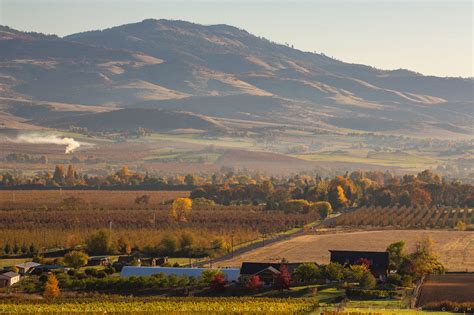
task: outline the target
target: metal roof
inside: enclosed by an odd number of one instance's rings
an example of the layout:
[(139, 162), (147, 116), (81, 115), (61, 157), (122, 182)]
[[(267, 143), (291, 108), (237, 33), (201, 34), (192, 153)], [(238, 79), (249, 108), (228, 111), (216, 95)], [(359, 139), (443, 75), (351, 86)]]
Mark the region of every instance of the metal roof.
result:
[(35, 267), (41, 265), (41, 264), (34, 262), (24, 262), (26, 263), (22, 263), (15, 265), (16, 267), (21, 268), (27, 269)]
[(7, 273), (0, 274), (0, 278), (6, 279), (10, 279), (14, 277), (18, 276), (20, 275), (14, 272), (5, 272)]
[[(204, 270), (206, 270), (209, 268), (190, 268), (168, 267), (151, 267), (129, 266), (124, 266), (121, 272), (121, 277), (124, 278), (134, 276), (140, 277), (141, 276), (150, 276), (154, 274), (162, 273), (165, 275), (170, 275), (174, 274), (177, 276), (185, 276), (198, 278)], [(224, 268), (222, 269), (213, 269), (216, 270), (220, 270), (225, 276), (228, 281), (238, 281), (240, 274), (240, 268)]]

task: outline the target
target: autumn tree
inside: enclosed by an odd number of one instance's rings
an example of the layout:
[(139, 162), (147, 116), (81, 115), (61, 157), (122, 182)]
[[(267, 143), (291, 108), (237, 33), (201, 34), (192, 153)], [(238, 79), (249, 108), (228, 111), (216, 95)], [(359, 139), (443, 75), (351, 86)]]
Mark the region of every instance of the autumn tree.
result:
[(124, 254), (129, 255), (131, 252), (131, 246), (130, 242), (126, 239), (122, 237), (118, 240), (117, 244), (118, 250), (120, 254)]
[(67, 253), (64, 257), (64, 263), (68, 266), (75, 269), (79, 268), (83, 266), (87, 265), (89, 257), (88, 255), (81, 251), (74, 251)]
[(247, 281), (246, 286), (247, 289), (255, 291), (260, 289), (261, 288), (263, 284), (259, 276), (258, 275), (254, 275)]
[(212, 278), (210, 285), (211, 290), (217, 292), (221, 292), (225, 290), (225, 286), (226, 282), (225, 275), (221, 272), (217, 272)]
[(72, 164), (69, 164), (66, 176), (65, 177), (65, 181), (68, 186), (74, 186), (76, 181), (76, 177), (77, 175), (75, 170)]
[(53, 180), (58, 184), (64, 184), (65, 174), (64, 166), (62, 165), (56, 165), (55, 168), (53, 176)]
[(43, 296), (47, 298), (52, 298), (59, 297), (61, 293), (59, 287), (59, 283), (57, 279), (53, 273), (50, 273), (47, 281), (44, 288)]
[(437, 274), (444, 273), (445, 269), (443, 265), (438, 261), (437, 255), (434, 248), (434, 243), (430, 236), (428, 237), (418, 242), (417, 242), (415, 251), (409, 255), (400, 268), (401, 273), (406, 274), (412, 275), (416, 279), (420, 279), (423, 275), (432, 274)]
[(192, 200), (189, 198), (177, 198), (177, 199), (173, 201), (170, 212), (170, 217), (179, 222), (186, 222), (187, 220), (187, 216), (192, 210)]
[(291, 276), (286, 265), (282, 264), (279, 269), (279, 274), (275, 276), (274, 284), (275, 288), (279, 289), (280, 290), (285, 290), (290, 288), (291, 280)]

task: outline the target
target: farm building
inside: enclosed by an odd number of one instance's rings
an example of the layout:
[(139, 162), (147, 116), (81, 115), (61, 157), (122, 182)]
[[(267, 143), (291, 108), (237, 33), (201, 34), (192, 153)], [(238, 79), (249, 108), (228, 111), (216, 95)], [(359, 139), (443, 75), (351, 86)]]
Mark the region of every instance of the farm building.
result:
[[(167, 275), (185, 276), (199, 278), (202, 272), (209, 268), (189, 268), (167, 267), (147, 267), (127, 266), (123, 266), (120, 277), (124, 278), (134, 276), (138, 277), (143, 276), (149, 276), (160, 273)], [(238, 281), (240, 273), (240, 269), (236, 268), (225, 268), (220, 270), (225, 276), (227, 281), (232, 282)]]
[(30, 273), (38, 275), (43, 274), (41, 273), (56, 272), (67, 271), (71, 269), (60, 265), (39, 265), (31, 269)]
[[(249, 262), (243, 262), (240, 271), (241, 281), (246, 282), (253, 276), (258, 275), (265, 283), (264, 277), (266, 277), (267, 282), (273, 282), (273, 278), (270, 278), (271, 274), (275, 276), (280, 273), (279, 270), (282, 263), (271, 263)], [(294, 270), (303, 263), (300, 262), (296, 263), (283, 263), (288, 268), (288, 272), (293, 276)], [(273, 272), (277, 270), (277, 273)]]
[(1, 274), (0, 275), (0, 287), (5, 287), (10, 286), (20, 281), (20, 275), (14, 272), (10, 272), (12, 271)]
[(108, 256), (96, 256), (98, 257), (93, 257), (89, 258), (88, 262), (88, 266), (105, 266), (109, 265), (110, 261)]
[(345, 266), (359, 264), (367, 262), (370, 270), (373, 275), (381, 280), (385, 279), (387, 277), (389, 270), (389, 253), (385, 251), (385, 252), (358, 251), (352, 251), (330, 250), (330, 263), (339, 263)]
[(23, 263), (15, 265), (18, 268), (20, 276), (28, 273), (36, 267), (40, 265), (39, 263), (33, 262), (25, 262), (27, 263)]

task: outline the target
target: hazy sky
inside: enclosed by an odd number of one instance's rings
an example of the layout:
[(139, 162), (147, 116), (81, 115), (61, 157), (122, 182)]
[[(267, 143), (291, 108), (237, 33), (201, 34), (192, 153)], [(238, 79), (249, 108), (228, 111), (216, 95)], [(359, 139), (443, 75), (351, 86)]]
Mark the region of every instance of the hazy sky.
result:
[(137, 1), (115, 0), (0, 0), (0, 24), (27, 31), (34, 31), (64, 35), (87, 30), (100, 29), (150, 18), (181, 19), (203, 24), (227, 24), (237, 26), (257, 35), (282, 43), (288, 42), (300, 50), (321, 52), (344, 61), (370, 65), (384, 69), (406, 68), (429, 75), (448, 76), (473, 76), (473, 53), (474, 49), (473, 28), (473, 0), (446, 0), (442, 1), (358, 0), (347, 1), (335, 0), (295, 0), (291, 1), (271, 0), (187, 0), (141, 0)]

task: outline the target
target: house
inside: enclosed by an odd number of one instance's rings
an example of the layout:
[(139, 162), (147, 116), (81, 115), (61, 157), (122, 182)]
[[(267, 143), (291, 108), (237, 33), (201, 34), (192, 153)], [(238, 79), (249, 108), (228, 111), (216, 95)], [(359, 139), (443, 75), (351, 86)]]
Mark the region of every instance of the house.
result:
[[(204, 270), (206, 270), (209, 268), (190, 268), (168, 267), (151, 267), (129, 266), (124, 266), (121, 271), (120, 277), (125, 278), (134, 276), (137, 277), (143, 277), (150, 276), (156, 274), (161, 273), (168, 276), (173, 274), (177, 276), (186, 276), (190, 277), (199, 278)], [(240, 273), (240, 269), (236, 268), (224, 268), (219, 270), (225, 275), (227, 282), (234, 282), (238, 281)]]
[(330, 262), (333, 263), (337, 262), (345, 266), (360, 264), (363, 262), (368, 262), (369, 268), (371, 272), (374, 276), (380, 280), (384, 280), (388, 276), (389, 268), (389, 253), (385, 251), (383, 252), (361, 251), (330, 250)]
[(20, 275), (17, 273), (9, 271), (0, 275), (0, 287), (5, 287), (10, 286), (20, 281)]
[[(295, 269), (304, 262), (290, 263), (271, 263), (249, 262), (243, 262), (240, 270), (240, 282), (247, 282), (251, 277), (255, 275), (259, 275), (259, 276), (263, 282), (263, 277), (268, 276), (268, 281), (270, 281), (270, 273), (274, 275), (281, 273), (279, 271), (281, 264), (285, 265), (288, 269), (288, 271), (292, 277)], [(275, 273), (274, 270), (278, 271), (278, 273)]]
[(95, 256), (97, 257), (93, 257), (89, 258), (88, 262), (88, 266), (108, 266), (110, 262), (108, 256)]
[(41, 264), (34, 262), (27, 262), (23, 263), (15, 265), (18, 269), (20, 275), (24, 275), (28, 273), (34, 269), (36, 267), (41, 265)]
[(254, 276), (259, 276), (260, 280), (262, 281), (264, 286), (273, 286), (275, 279), (281, 272), (273, 267), (269, 266), (253, 275)]

